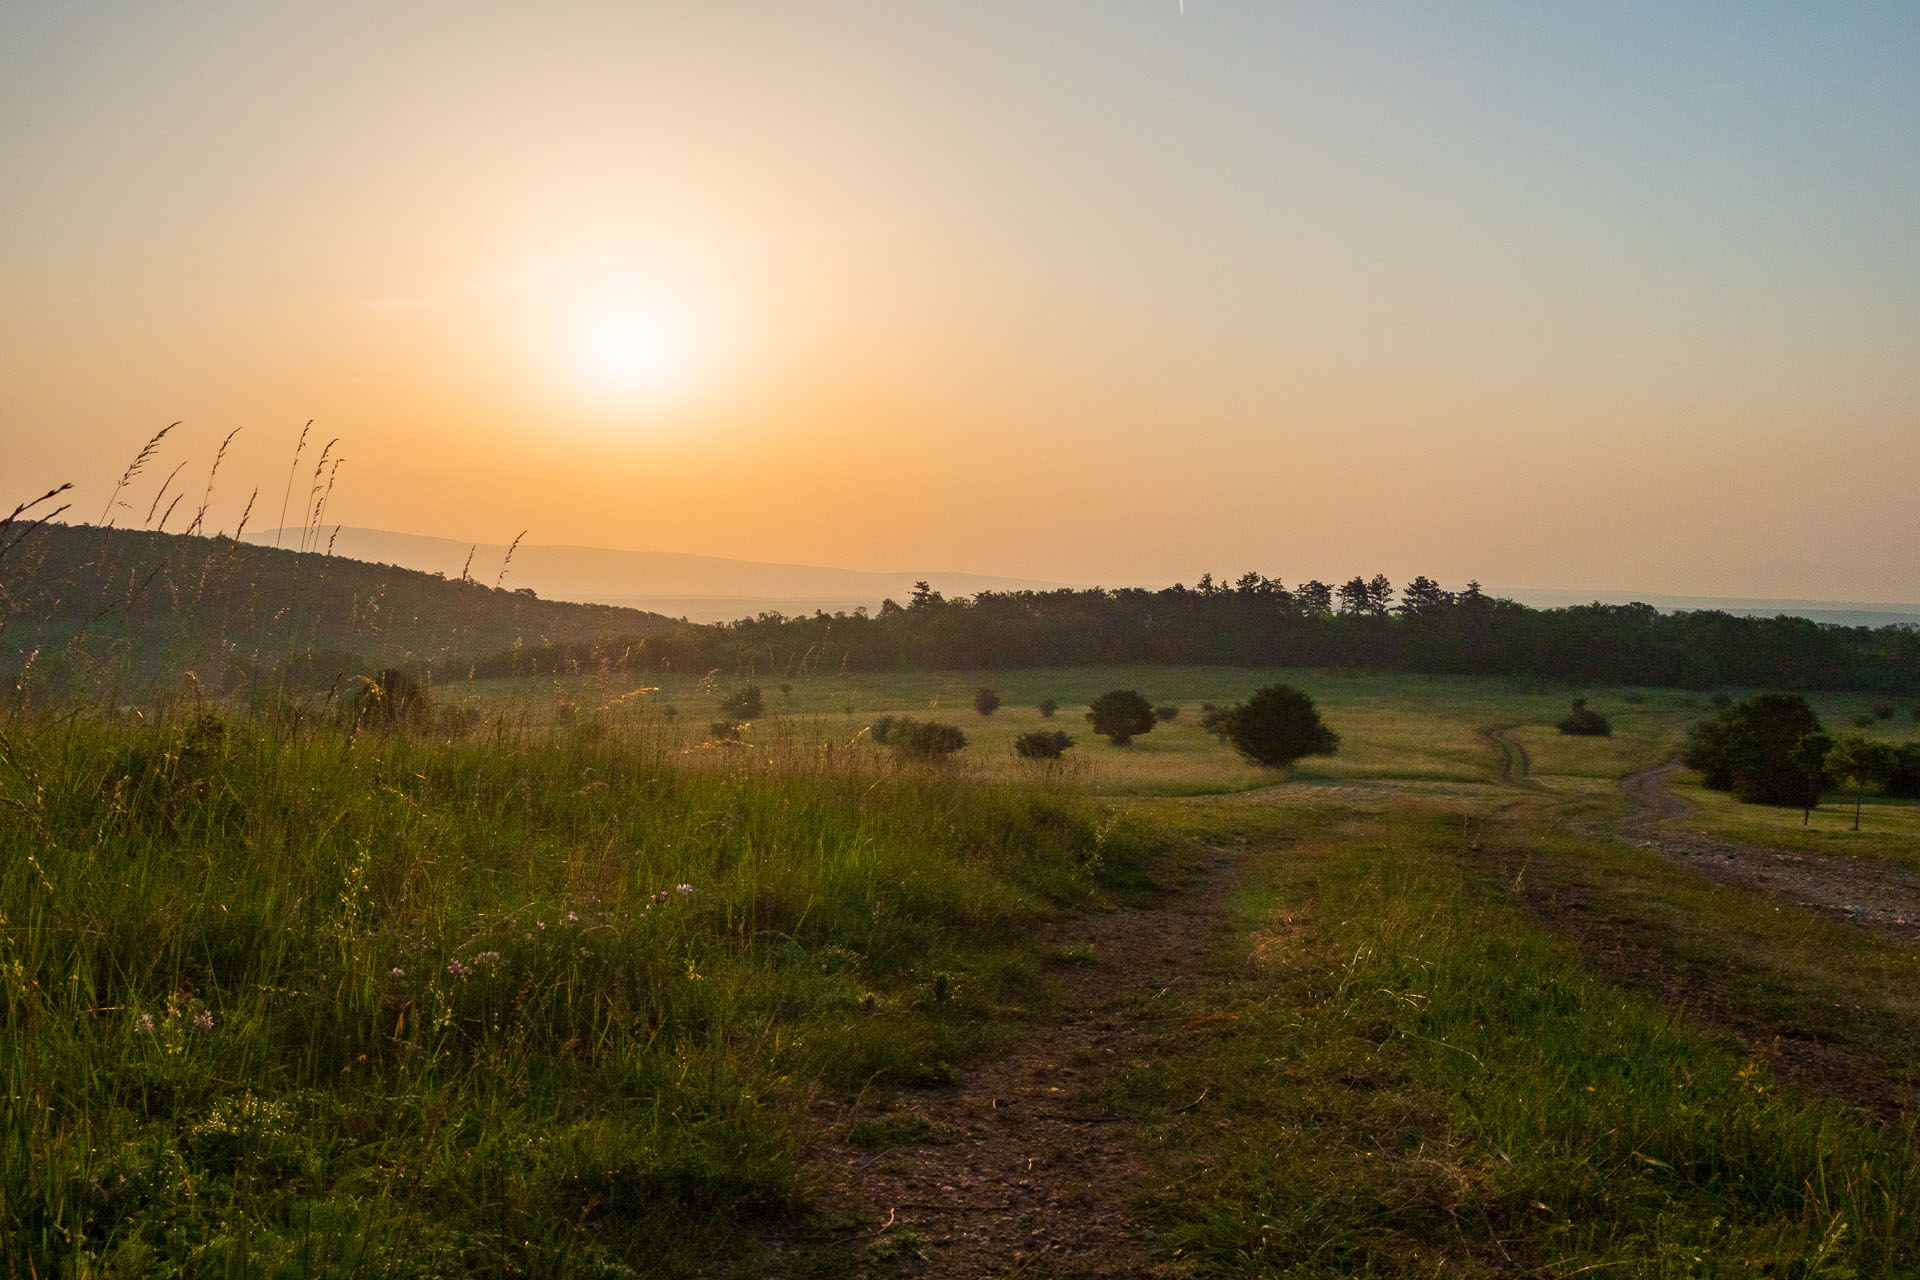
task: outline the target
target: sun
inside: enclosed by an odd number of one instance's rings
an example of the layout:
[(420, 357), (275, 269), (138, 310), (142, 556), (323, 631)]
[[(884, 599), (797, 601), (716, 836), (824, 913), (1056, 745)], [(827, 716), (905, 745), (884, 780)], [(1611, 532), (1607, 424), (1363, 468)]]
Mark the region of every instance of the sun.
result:
[(686, 354), (684, 339), (665, 314), (635, 305), (606, 308), (587, 317), (578, 327), (574, 339), (574, 364), (594, 390), (605, 394), (629, 395), (670, 390), (685, 372)]

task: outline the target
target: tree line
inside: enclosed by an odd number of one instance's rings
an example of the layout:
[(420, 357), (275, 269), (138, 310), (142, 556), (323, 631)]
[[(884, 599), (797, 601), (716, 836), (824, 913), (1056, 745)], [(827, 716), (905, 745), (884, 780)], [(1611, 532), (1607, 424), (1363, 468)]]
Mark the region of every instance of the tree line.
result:
[(1229, 585), (1204, 576), (1196, 586), (994, 592), (950, 599), (921, 582), (904, 605), (888, 599), (879, 610), (791, 617), (771, 612), (730, 623), (673, 628), (608, 644), (565, 644), (523, 648), (472, 664), (471, 674), (489, 676), (632, 666), (652, 670), (808, 673), (905, 669), (982, 670), (1052, 666), (1149, 665), (1340, 666), (1437, 674), (1538, 676), (1572, 681), (1708, 689), (1731, 686), (1920, 693), (1920, 629), (1844, 627), (1793, 617), (1745, 617), (1712, 610), (1663, 613), (1644, 603), (1538, 609), (1485, 593), (1475, 582), (1455, 592), (1422, 575), (1397, 590), (1383, 574), (1332, 586), (1314, 580), (1291, 587), (1251, 572)]

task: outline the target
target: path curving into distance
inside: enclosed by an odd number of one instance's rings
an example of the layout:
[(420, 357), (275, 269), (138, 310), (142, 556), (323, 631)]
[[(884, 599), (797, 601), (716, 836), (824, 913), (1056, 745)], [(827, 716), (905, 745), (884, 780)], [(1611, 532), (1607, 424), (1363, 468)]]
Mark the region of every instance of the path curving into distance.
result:
[(1679, 762), (1669, 761), (1622, 778), (1620, 785), (1632, 807), (1617, 825), (1618, 832), (1636, 846), (1652, 850), (1725, 883), (1814, 909), (1833, 919), (1909, 945), (1920, 945), (1920, 876), (1892, 862), (1868, 857), (1805, 853), (1729, 840), (1704, 833), (1675, 830), (1668, 825), (1692, 812), (1692, 806), (1666, 789), (1666, 783), (1683, 769)]

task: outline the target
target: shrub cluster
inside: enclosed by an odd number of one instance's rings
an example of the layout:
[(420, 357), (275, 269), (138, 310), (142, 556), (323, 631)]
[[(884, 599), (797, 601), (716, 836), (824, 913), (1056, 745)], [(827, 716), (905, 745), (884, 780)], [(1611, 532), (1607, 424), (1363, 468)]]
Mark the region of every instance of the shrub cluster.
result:
[(1582, 736), (1611, 736), (1611, 725), (1607, 718), (1592, 709), (1584, 696), (1573, 700), (1571, 713), (1556, 723), (1559, 731), (1562, 735)]
[(1013, 746), (1016, 754), (1022, 758), (1031, 759), (1059, 759), (1065, 751), (1074, 745), (1074, 739), (1065, 733), (1057, 730), (1043, 730), (1024, 733), (1015, 739)]
[(963, 732), (956, 726), (942, 722), (924, 721), (904, 717), (892, 722), (886, 743), (901, 757), (926, 760), (941, 760), (965, 747), (967, 740)]

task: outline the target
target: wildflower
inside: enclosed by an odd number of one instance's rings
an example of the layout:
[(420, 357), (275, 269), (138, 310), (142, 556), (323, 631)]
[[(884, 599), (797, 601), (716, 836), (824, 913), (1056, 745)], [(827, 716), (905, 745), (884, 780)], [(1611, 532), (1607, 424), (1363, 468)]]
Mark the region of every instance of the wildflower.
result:
[(456, 959), (448, 964), (446, 972), (451, 976), (457, 979), (462, 979), (469, 975), (471, 971), (468, 967)]
[(668, 891), (660, 890), (651, 895), (653, 902), (657, 904), (663, 904), (668, 901), (669, 897)]
[(397, 966), (390, 969), (389, 977), (398, 979), (405, 976), (405, 972), (403, 968)]
[(495, 963), (500, 960), (500, 952), (490, 950), (477, 954), (474, 958), (474, 964), (479, 965), (485, 965)]
[(546, 923), (543, 921), (536, 921), (536, 927), (537, 931), (544, 932), (547, 927)]
[(570, 925), (578, 922), (578, 915), (570, 910), (565, 919), (565, 923)]
[(136, 1021), (134, 1027), (136, 1034), (151, 1034), (154, 1029), (154, 1021), (151, 1013), (143, 1013)]
[(196, 1016), (193, 1022), (194, 1029), (201, 1031), (212, 1031), (214, 1024), (213, 1015), (208, 1011), (203, 1009)]
[(691, 895), (695, 890), (691, 884), (683, 883), (676, 886), (675, 892), (681, 895)]

